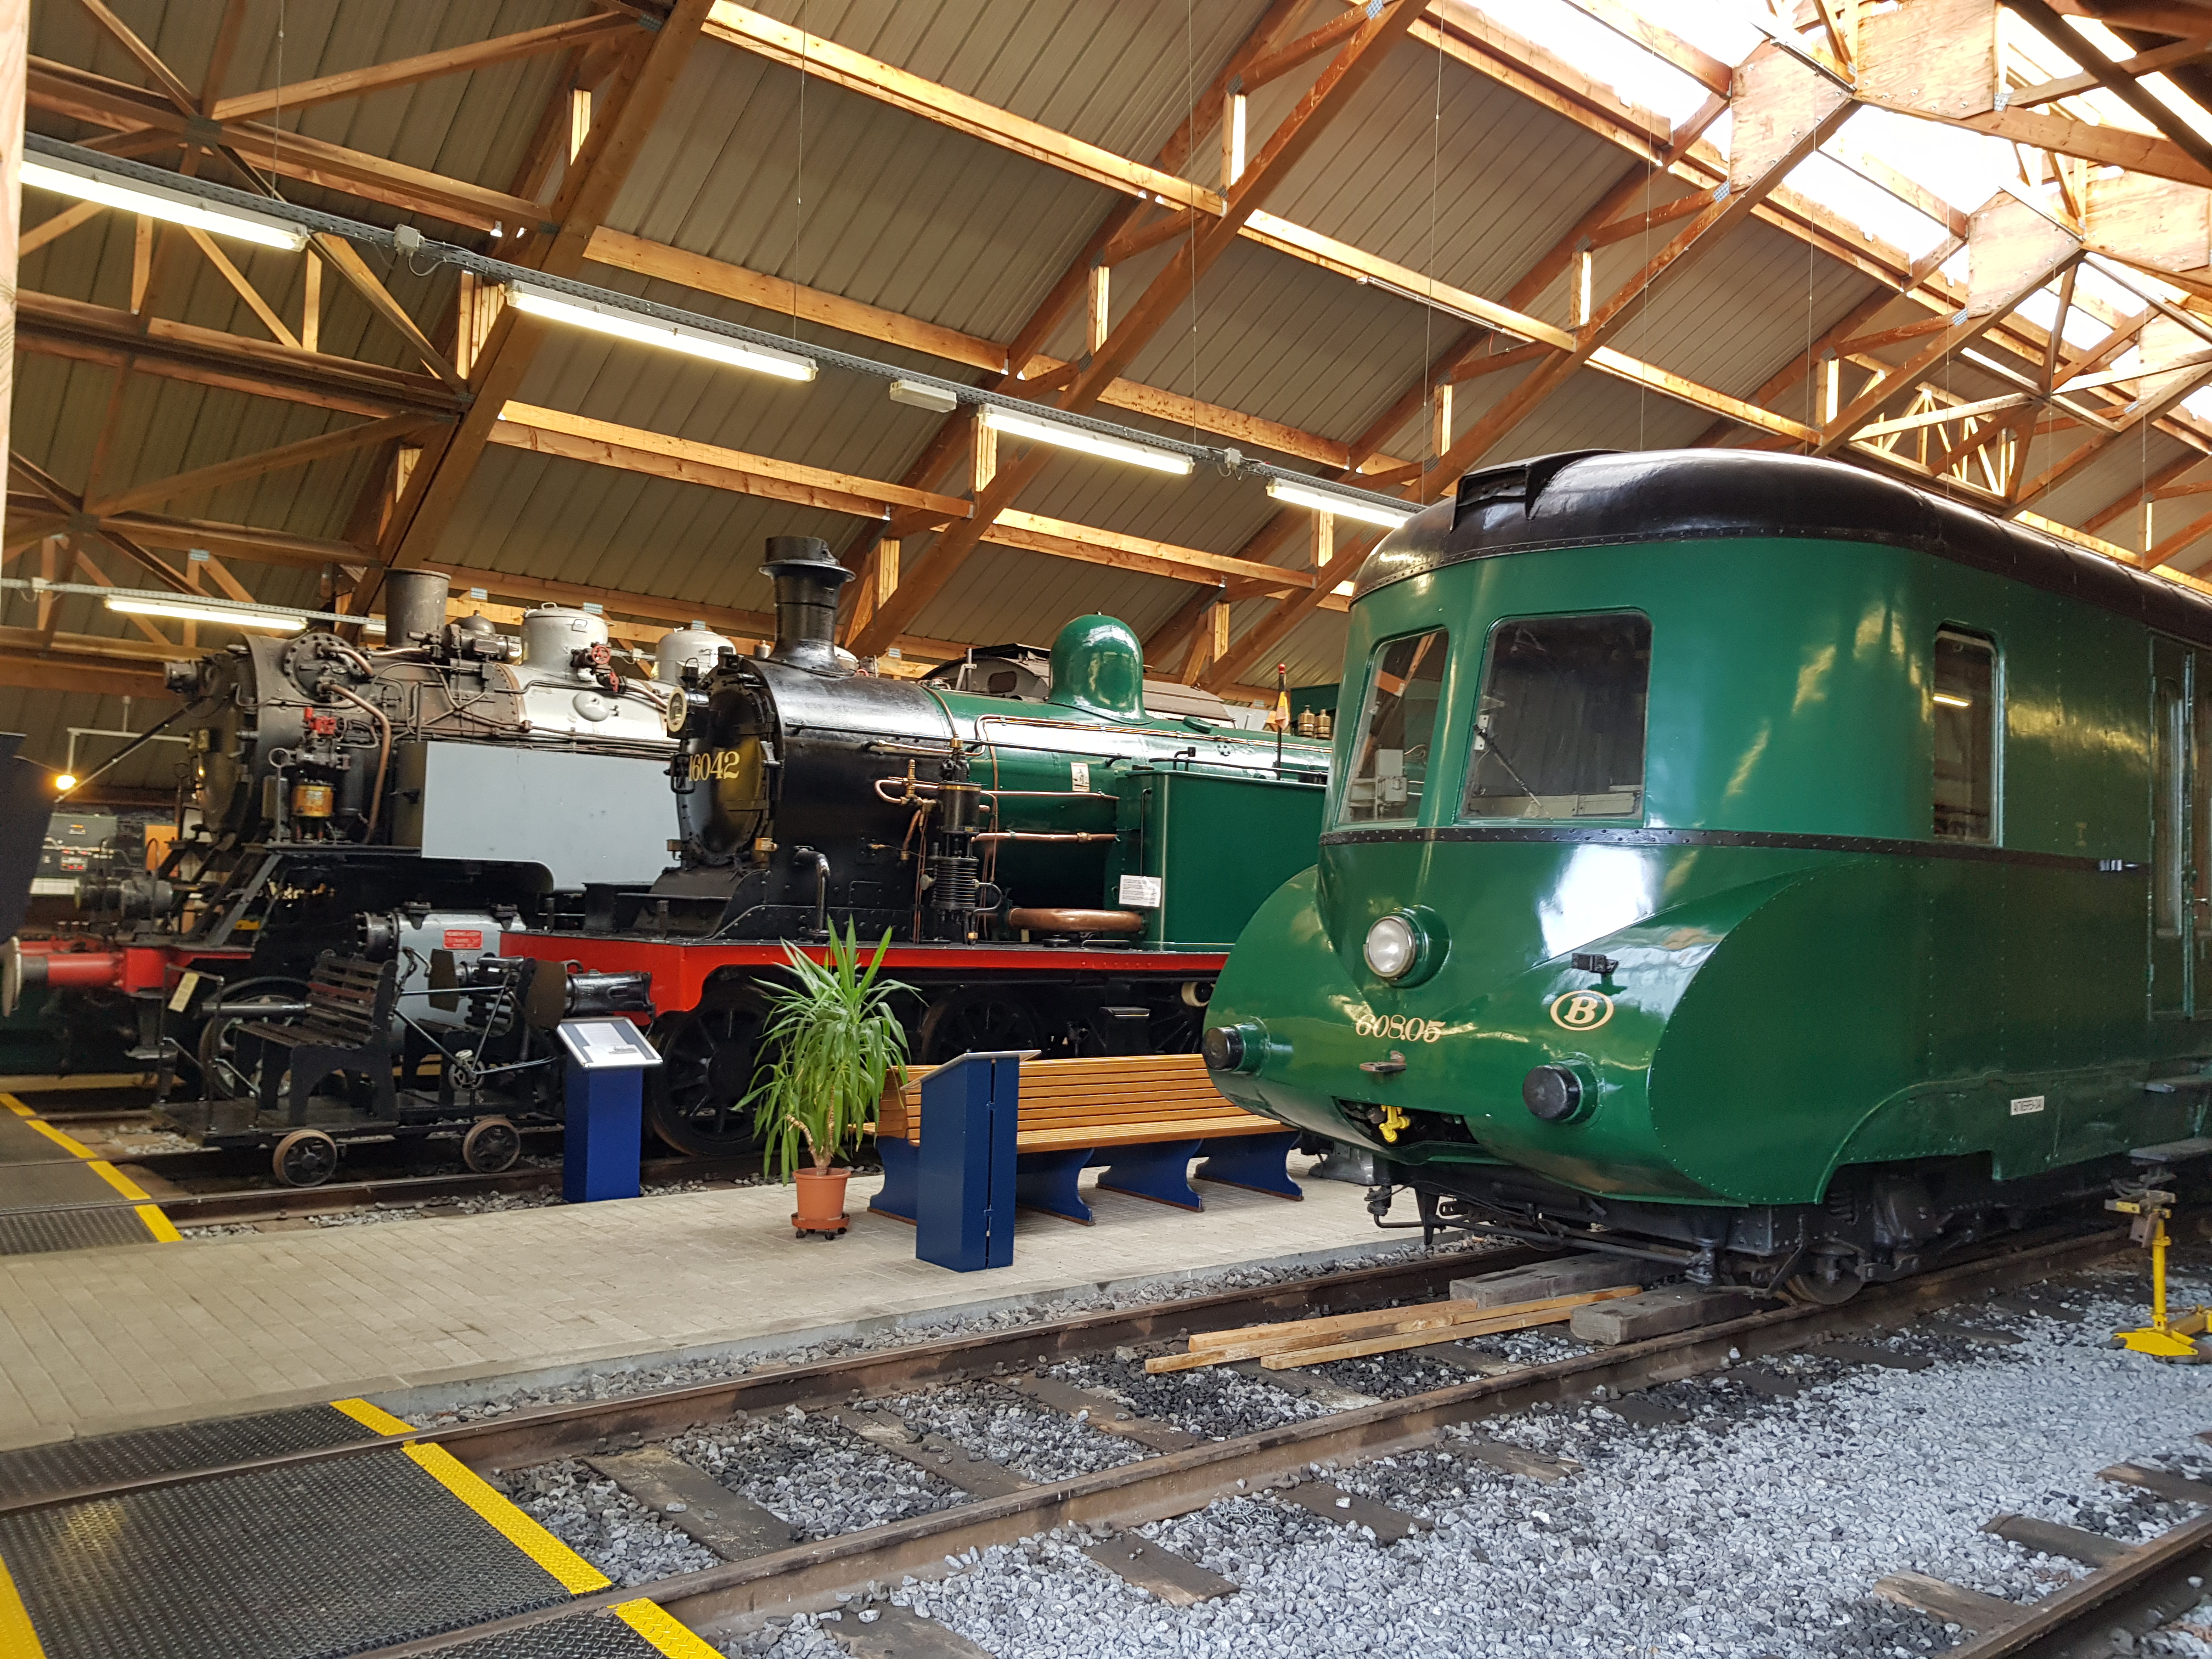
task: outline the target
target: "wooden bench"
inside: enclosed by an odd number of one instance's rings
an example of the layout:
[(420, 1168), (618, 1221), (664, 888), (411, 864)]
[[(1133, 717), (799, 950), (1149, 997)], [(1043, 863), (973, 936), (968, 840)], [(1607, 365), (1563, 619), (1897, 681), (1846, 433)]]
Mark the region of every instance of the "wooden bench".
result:
[[(1304, 1194), (1288, 1176), (1285, 1161), (1299, 1133), (1235, 1106), (1214, 1089), (1200, 1056), (1190, 1054), (1026, 1061), (1021, 1066), (1017, 1135), (1017, 1203), (1088, 1224), (1094, 1218), (1078, 1190), (1078, 1176), (1096, 1159), (1106, 1163), (1097, 1186), (1193, 1211), (1204, 1208), (1188, 1173), (1193, 1158), (1204, 1158), (1196, 1178), (1299, 1200)], [(905, 1088), (889, 1087), (879, 1103), (877, 1138), (885, 1176), (883, 1190), (871, 1202), (871, 1210), (910, 1222), (915, 1215), (921, 1126), (921, 1081), (933, 1067), (913, 1066)]]
[(397, 962), (374, 963), (325, 951), (318, 959), (309, 978), (308, 1012), (293, 1020), (244, 1024), (237, 1034), (261, 1043), (256, 1091), (259, 1112), (275, 1114), (278, 1085), (289, 1067), (287, 1121), (303, 1126), (308, 1120), (308, 1103), (316, 1086), (335, 1073), (357, 1073), (368, 1082), (379, 1119), (397, 1121), (398, 1108), (393, 1075), (392, 1014), (397, 995)]

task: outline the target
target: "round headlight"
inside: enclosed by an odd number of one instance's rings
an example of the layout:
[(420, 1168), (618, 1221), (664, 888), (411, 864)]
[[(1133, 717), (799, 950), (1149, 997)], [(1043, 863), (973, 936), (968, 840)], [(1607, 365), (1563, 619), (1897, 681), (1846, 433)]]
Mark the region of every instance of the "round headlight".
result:
[(665, 730), (672, 737), (680, 735), (690, 711), (687, 694), (680, 687), (670, 696), (664, 707)]
[(1381, 979), (1396, 979), (1410, 970), (1419, 955), (1419, 939), (1412, 922), (1402, 915), (1389, 915), (1375, 922), (1367, 934), (1364, 950), (1365, 963)]

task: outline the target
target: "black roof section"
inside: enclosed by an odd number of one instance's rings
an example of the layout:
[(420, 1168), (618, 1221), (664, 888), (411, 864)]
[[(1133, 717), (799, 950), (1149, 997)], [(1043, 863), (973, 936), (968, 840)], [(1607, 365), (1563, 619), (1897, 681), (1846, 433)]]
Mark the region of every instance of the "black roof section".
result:
[(2037, 531), (1852, 465), (1826, 459), (1735, 448), (1635, 452), (1581, 451), (1545, 455), (1465, 474), (1453, 498), (1433, 504), (1385, 538), (1364, 562), (1356, 580), (1355, 599), (1388, 585), (1466, 561), (1516, 553), (1595, 545), (1750, 537), (1870, 543), (1910, 548), (2092, 605), (2172, 635), (2212, 645), (2212, 599)]

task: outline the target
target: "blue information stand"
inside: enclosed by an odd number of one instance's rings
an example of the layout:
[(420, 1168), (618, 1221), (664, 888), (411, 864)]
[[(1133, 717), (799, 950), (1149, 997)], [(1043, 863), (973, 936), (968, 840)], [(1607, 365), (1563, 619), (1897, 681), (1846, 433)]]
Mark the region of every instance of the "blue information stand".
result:
[(962, 1272), (1012, 1265), (1013, 1255), (1019, 1051), (969, 1053), (933, 1071), (921, 1083), (921, 1121), (915, 1212), (917, 1259)]
[(636, 1027), (626, 1020), (611, 1018), (563, 1022), (557, 1031), (567, 1054), (562, 1196), (569, 1203), (638, 1197), (641, 1193), (641, 1097), (644, 1070), (660, 1064), (660, 1057)]

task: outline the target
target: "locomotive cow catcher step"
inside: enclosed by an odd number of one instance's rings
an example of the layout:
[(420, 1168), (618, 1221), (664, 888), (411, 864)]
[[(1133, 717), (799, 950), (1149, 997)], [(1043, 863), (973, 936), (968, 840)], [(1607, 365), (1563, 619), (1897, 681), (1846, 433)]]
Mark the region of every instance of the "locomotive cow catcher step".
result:
[(564, 1067), (556, 1030), (568, 1018), (652, 1015), (647, 975), (578, 973), (562, 963), (483, 955), (457, 964), (450, 952), (434, 952), (424, 991), (404, 991), (401, 965), (325, 952), (310, 972), (305, 999), (277, 1018), (252, 1018), (253, 1006), (228, 1007), (216, 981), (200, 1015), (226, 1043), (225, 1075), (239, 1080), (237, 1096), (168, 1103), (162, 1110), (177, 1128), (210, 1147), (266, 1150), (277, 1178), (292, 1186), (318, 1186), (335, 1173), (349, 1141), (458, 1139), (462, 1163), (477, 1173), (496, 1173), (516, 1162), (526, 1128), (555, 1128), (564, 1123)]
[[(1024, 1062), (1020, 1068), (1016, 1146), (1016, 1204), (1087, 1224), (1095, 1218), (1078, 1189), (1079, 1176), (1094, 1163), (1104, 1163), (1098, 1187), (1195, 1212), (1204, 1207), (1189, 1171), (1193, 1158), (1202, 1159), (1194, 1178), (1297, 1199), (1304, 1197), (1285, 1164), (1300, 1136), (1222, 1098), (1198, 1055), (1147, 1055)], [(872, 1212), (909, 1222), (917, 1217), (922, 1128), (921, 1083), (935, 1067), (909, 1067), (908, 1085), (886, 1090), (878, 1116), (877, 1146), (885, 1174), (883, 1188), (869, 1205)]]

